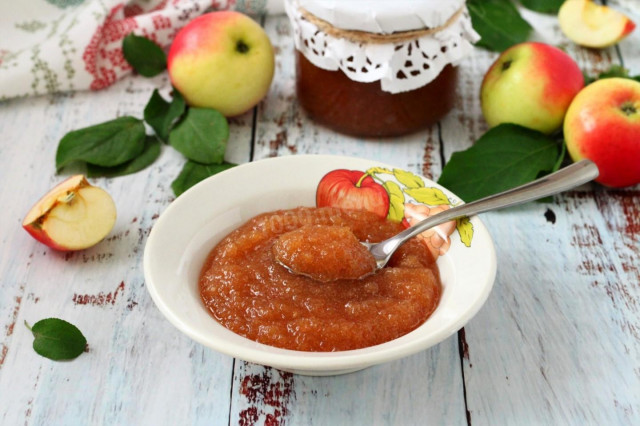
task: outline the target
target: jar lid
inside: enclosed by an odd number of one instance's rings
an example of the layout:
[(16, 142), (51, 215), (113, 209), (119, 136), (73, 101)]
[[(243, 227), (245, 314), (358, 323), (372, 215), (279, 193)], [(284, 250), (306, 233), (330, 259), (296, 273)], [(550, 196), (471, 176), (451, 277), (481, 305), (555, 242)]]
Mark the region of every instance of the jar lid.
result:
[(345, 30), (355, 30), (382, 34), (440, 27), (445, 24), (465, 4), (465, 0), (314, 0), (299, 0), (297, 5), (306, 11), (336, 27)]
[[(473, 51), (473, 44), (480, 38), (473, 28), (467, 8), (462, 0), (441, 0), (442, 3), (461, 4), (460, 8), (447, 18), (446, 22), (435, 27), (425, 28), (423, 23), (420, 29), (384, 34), (337, 28), (303, 8), (302, 4), (317, 0), (285, 0), (284, 5), (291, 22), (296, 49), (302, 54), (315, 66), (330, 71), (340, 70), (351, 80), (364, 83), (380, 82), (381, 90), (392, 94), (413, 90), (428, 84), (437, 77), (446, 65), (456, 65)], [(407, 0), (387, 0), (395, 4), (400, 3), (404, 4)], [(362, 3), (362, 10), (367, 8), (363, 3), (350, 0), (349, 3)], [(422, 1), (433, 5), (435, 1)]]

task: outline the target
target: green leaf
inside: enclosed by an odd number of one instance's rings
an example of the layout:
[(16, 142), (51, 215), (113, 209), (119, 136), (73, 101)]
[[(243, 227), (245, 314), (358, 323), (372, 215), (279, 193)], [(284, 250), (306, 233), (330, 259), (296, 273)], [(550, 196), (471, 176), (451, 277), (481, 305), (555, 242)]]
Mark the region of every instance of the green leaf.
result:
[(113, 120), (67, 133), (61, 140), (58, 146), (56, 154), (56, 166), (57, 170), (74, 161), (82, 161), (92, 164), (107, 167), (117, 166), (126, 162), (139, 155), (144, 148), (145, 128), (142, 121), (134, 117), (124, 116)]
[(176, 197), (180, 195), (194, 185), (203, 180), (218, 173), (233, 167), (237, 164), (227, 163), (209, 165), (197, 163), (192, 161), (187, 161), (178, 177), (173, 181), (171, 186)]
[(565, 0), (520, 0), (520, 3), (526, 8), (537, 12), (551, 14), (557, 14), (560, 8)]
[(166, 69), (167, 65), (166, 55), (159, 45), (145, 37), (135, 35), (131, 33), (123, 38), (122, 49), (123, 55), (129, 64), (140, 74), (146, 77), (152, 77), (162, 72)]
[(531, 25), (523, 19), (515, 7), (510, 0), (469, 0), (467, 3), (474, 29), (478, 32), (481, 38), (477, 45), (493, 51), (501, 52), (511, 46), (527, 40), (532, 30)]
[(454, 153), (444, 168), (438, 183), (450, 190), (467, 202), (500, 192), (531, 181), (535, 179), (543, 172), (550, 172), (554, 167), (559, 154), (558, 143), (549, 137), (537, 131), (513, 124), (502, 124), (490, 130), (477, 141), (472, 147), (464, 151)]
[(224, 156), (226, 149), (226, 145), (229, 135), (229, 127), (226, 119), (222, 114), (215, 110), (206, 108), (189, 108), (185, 116), (171, 131), (169, 137), (169, 144), (189, 159), (199, 163), (208, 164), (221, 164), (224, 160)]
[(186, 104), (183, 98), (177, 90), (173, 90), (173, 100), (169, 103), (162, 97), (156, 88), (153, 93), (144, 110), (144, 119), (153, 129), (158, 137), (163, 141), (168, 141), (169, 133), (175, 121), (181, 117), (186, 108)]
[(393, 169), (393, 173), (396, 179), (407, 188), (415, 188), (424, 187), (424, 183), (422, 178), (410, 172), (399, 169)]
[(630, 70), (620, 65), (614, 64), (610, 66), (610, 68), (600, 73), (599, 73), (597, 77), (593, 77), (584, 72), (582, 73), (585, 77), (585, 85), (587, 85), (601, 79), (610, 78), (622, 78), (634, 80), (640, 82), (640, 75), (635, 76), (631, 76), (629, 71)]
[(555, 172), (559, 170), (562, 165), (563, 162), (566, 154), (566, 143), (563, 141), (561, 141), (560, 146), (560, 153), (557, 158), (555, 163), (554, 166), (550, 172)]
[(620, 65), (614, 64), (607, 70), (602, 72), (598, 75), (598, 79), (613, 78), (617, 77), (622, 78), (630, 78), (629, 74), (629, 70)]
[(85, 349), (87, 343), (86, 339), (78, 328), (69, 322), (55, 318), (48, 318), (37, 322), (31, 328), (25, 321), (25, 324), (32, 332), (34, 336), (33, 349), (42, 356), (54, 360), (66, 360), (73, 359), (80, 355)]
[(592, 83), (597, 80), (597, 78), (590, 76), (587, 72), (583, 71), (582, 72), (585, 86), (586, 86)]
[(87, 177), (113, 177), (122, 176), (135, 173), (142, 170), (152, 164), (158, 157), (161, 151), (161, 145), (158, 139), (154, 136), (146, 136), (144, 143), (144, 147), (142, 153), (134, 159), (120, 165), (112, 167), (103, 167), (90, 164), (87, 165)]
[(398, 184), (392, 181), (386, 181), (383, 185), (389, 196), (390, 204), (387, 219), (396, 222), (400, 222), (404, 217), (404, 195), (402, 190)]

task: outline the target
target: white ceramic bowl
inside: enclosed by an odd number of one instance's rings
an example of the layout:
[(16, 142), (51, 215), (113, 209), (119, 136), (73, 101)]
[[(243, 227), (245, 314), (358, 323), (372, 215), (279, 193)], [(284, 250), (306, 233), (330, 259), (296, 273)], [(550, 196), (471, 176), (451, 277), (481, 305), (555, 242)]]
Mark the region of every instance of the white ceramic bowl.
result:
[[(257, 343), (234, 333), (219, 324), (206, 310), (199, 296), (198, 277), (207, 255), (221, 238), (257, 214), (273, 210), (315, 205), (316, 187), (323, 176), (334, 169), (367, 170), (373, 167), (394, 168), (374, 161), (345, 157), (311, 155), (273, 158), (241, 165), (208, 178), (181, 195), (163, 212), (149, 235), (144, 254), (144, 270), (147, 289), (158, 308), (175, 327), (196, 341), (219, 352), (247, 361), (261, 364), (300, 374), (317, 375), (341, 374), (410, 355), (441, 342), (461, 328), (475, 315), (487, 298), (494, 281), (496, 268), (495, 250), (489, 233), (477, 217), (471, 218), (473, 233), (470, 246), (463, 245), (461, 236), (456, 230), (451, 236), (451, 247), (438, 261), (443, 289), (441, 300), (437, 308), (424, 324), (413, 331), (395, 340), (371, 347), (356, 350), (320, 353), (288, 350)], [(461, 202), (455, 195), (426, 178), (418, 177), (426, 187), (441, 190), (452, 204)], [(382, 179), (394, 180), (402, 187), (404, 179), (397, 181), (393, 174), (381, 174)]]

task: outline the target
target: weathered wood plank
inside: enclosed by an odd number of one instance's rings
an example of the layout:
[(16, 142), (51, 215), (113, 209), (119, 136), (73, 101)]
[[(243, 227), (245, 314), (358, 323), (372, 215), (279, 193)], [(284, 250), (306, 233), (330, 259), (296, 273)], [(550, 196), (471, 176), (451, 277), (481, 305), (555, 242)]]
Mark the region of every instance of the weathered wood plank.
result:
[[(323, 378), (298, 376), (234, 360), (192, 342), (171, 326), (154, 306), (145, 289), (141, 260), (145, 240), (158, 215), (174, 200), (170, 185), (185, 160), (167, 145), (156, 165), (131, 177), (94, 180), (113, 195), (120, 213), (112, 236), (94, 248), (74, 254), (59, 254), (35, 242), (19, 227), (23, 216), (35, 200), (63, 177), (55, 175), (53, 159), (58, 140), (66, 131), (127, 114), (139, 116), (154, 87), (170, 90), (166, 75), (151, 80), (129, 77), (106, 91), (15, 100), (0, 104), (0, 155), (4, 162), (0, 170), (2, 207), (0, 214), (0, 414), (1, 424), (75, 424), (80, 419), (92, 424), (260, 424), (269, 420), (276, 424), (467, 424), (467, 411), (472, 424), (538, 423), (553, 424), (632, 424), (640, 422), (640, 288), (640, 188), (612, 190), (593, 185), (559, 196), (550, 204), (531, 204), (503, 212), (487, 214), (483, 217), (496, 242), (499, 264), (496, 285), (485, 307), (460, 333), (462, 364), (456, 336), (435, 347), (413, 356), (344, 376)], [(442, 168), (441, 159), (469, 146), (486, 130), (478, 100), (481, 77), (496, 55), (480, 50), (461, 64), (461, 83), (457, 108), (435, 128), (392, 142), (343, 137), (312, 124), (298, 108), (294, 95), (293, 46), (286, 17), (269, 17), (265, 25), (276, 47), (278, 66), (272, 91), (260, 108), (252, 147), (252, 113), (233, 119), (226, 160), (239, 163), (272, 156), (312, 153), (348, 155), (369, 158), (437, 178)], [(553, 17), (523, 12), (537, 29), (536, 38), (565, 48), (592, 75), (621, 59), (636, 74), (640, 74), (640, 31), (614, 48), (600, 52), (578, 48), (563, 38)], [(78, 325), (89, 340), (88, 352), (70, 363), (56, 363), (40, 357), (31, 350), (32, 337), (22, 322), (34, 322), (48, 316), (62, 317)], [(632, 1), (618, 0), (622, 6), (635, 6)]]
[[(611, 191), (595, 185), (556, 197), (552, 204), (533, 203), (506, 211), (484, 214), (483, 218), (494, 238), (498, 259), (498, 273), (495, 287), (484, 308), (465, 328), (463, 349), (468, 411), (472, 424), (631, 424), (639, 420), (640, 376), (638, 369), (637, 305), (640, 295), (638, 269), (638, 207), (636, 191)], [(449, 116), (442, 125), (445, 156), (471, 145), (486, 129), (477, 96), (483, 73), (497, 55), (479, 51), (471, 60), (476, 62), (463, 77), (462, 85), (467, 88), (462, 98), (463, 112)], [(596, 75), (618, 59), (615, 50), (594, 51), (579, 48), (566, 40), (559, 30), (556, 18), (523, 11), (524, 16), (537, 28), (535, 39), (564, 47), (589, 74)]]
[[(153, 304), (144, 287), (142, 256), (146, 238), (157, 217), (173, 199), (170, 183), (180, 171), (184, 158), (167, 145), (157, 163), (141, 173), (115, 179), (95, 179), (94, 183), (106, 189), (114, 198), (119, 213), (115, 229), (106, 240), (91, 249), (71, 254), (58, 253), (34, 241), (19, 227), (22, 217), (35, 201), (63, 177), (55, 175), (54, 156), (58, 141), (65, 132), (127, 114), (141, 117), (144, 106), (154, 87), (170, 88), (166, 76), (151, 80), (136, 77), (125, 80), (102, 92), (14, 100), (0, 104), (0, 127), (4, 140), (0, 147), (5, 162), (0, 171), (0, 177), (12, 185), (2, 185), (0, 195), (7, 207), (0, 212), (2, 232), (0, 267), (2, 272), (0, 307), (0, 341), (2, 352), (0, 367), (0, 419), (2, 424), (73, 424), (79, 419), (94, 424), (175, 424), (200, 422), (226, 424), (229, 411), (229, 393), (233, 360), (196, 344), (170, 325)], [(88, 352), (70, 363), (58, 363), (39, 357), (31, 348), (32, 337), (23, 322), (33, 323), (48, 316), (59, 317), (75, 323), (88, 338)], [(249, 154), (252, 116), (236, 118), (232, 131), (233, 144), (228, 153), (229, 161), (246, 162)]]
[(466, 425), (462, 385), (456, 339), (452, 337), (441, 344), (415, 355), (354, 373), (333, 377), (313, 377), (293, 375), (251, 364), (241, 363), (234, 378), (234, 394), (239, 396), (233, 400), (231, 424), (306, 424), (318, 422), (324, 424), (369, 424), (373, 425), (396, 424), (439, 424)]
[[(308, 377), (292, 375), (257, 365), (236, 362), (232, 395), (231, 424), (307, 424), (311, 422), (322, 424), (343, 424), (348, 421), (357, 424), (420, 424), (426, 419), (433, 423), (466, 424), (460, 362), (456, 337), (454, 336), (438, 346), (405, 359), (339, 377)], [(276, 78), (270, 93), (259, 109), (254, 150), (254, 159), (284, 155), (307, 154), (333, 154), (369, 158), (429, 176), (439, 173), (441, 168), (437, 127), (408, 137), (390, 141), (365, 140), (337, 134), (314, 124), (299, 110), (295, 100), (293, 46), (287, 17), (269, 17), (265, 26), (275, 46), (277, 54)]]

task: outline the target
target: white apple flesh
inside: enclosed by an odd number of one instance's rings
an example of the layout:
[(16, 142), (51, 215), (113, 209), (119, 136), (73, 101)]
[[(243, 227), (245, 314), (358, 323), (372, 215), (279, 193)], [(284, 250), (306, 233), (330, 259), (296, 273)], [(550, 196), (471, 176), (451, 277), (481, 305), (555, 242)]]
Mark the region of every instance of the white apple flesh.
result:
[(599, 5), (590, 0), (566, 0), (560, 8), (558, 15), (559, 24), (562, 31), (570, 40), (585, 47), (602, 48), (610, 46), (621, 40), (635, 28), (635, 24), (625, 15), (606, 6)]
[(22, 224), (23, 228), (39, 241), (55, 249), (64, 251), (85, 249), (96, 244), (106, 237), (113, 228), (116, 218), (116, 207), (110, 195), (102, 189), (91, 185), (83, 175), (75, 175), (64, 181), (52, 189), (36, 203), (26, 216)]

